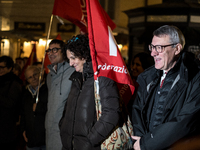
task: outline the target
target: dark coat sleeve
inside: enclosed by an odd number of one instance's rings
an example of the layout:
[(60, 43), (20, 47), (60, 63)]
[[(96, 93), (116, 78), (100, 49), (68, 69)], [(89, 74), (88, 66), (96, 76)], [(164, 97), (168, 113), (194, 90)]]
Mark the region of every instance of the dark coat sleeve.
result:
[(146, 87), (146, 85), (145, 80), (141, 77), (143, 76), (139, 76), (138, 79), (138, 81), (140, 84), (138, 88), (138, 89), (137, 93), (136, 98), (133, 102), (132, 111), (132, 120), (134, 135), (136, 136), (140, 136), (140, 137), (146, 133), (145, 126), (143, 123), (142, 116), (142, 110), (144, 106), (144, 102), (142, 101), (144, 96), (146, 95), (144, 91), (146, 90), (142, 89), (142, 87)]
[(119, 114), (120, 110), (119, 105), (119, 97), (117, 88), (116, 83), (112, 80), (108, 78), (104, 77), (100, 77), (99, 80), (100, 101), (101, 102), (102, 114), (98, 121), (95, 123), (88, 135), (88, 138), (92, 145), (98, 145), (102, 142), (110, 135), (112, 131), (117, 125), (119, 121)]
[(22, 100), (21, 107), (21, 114), (20, 125), (21, 133), (22, 133), (26, 130), (25, 127), (25, 111), (24, 113), (25, 110), (24, 109), (25, 105), (24, 107), (25, 103), (24, 105), (26, 98), (27, 100), (28, 95), (27, 97), (27, 90), (24, 89), (23, 92)]
[(1, 92), (0, 97), (0, 103), (1, 107), (8, 108), (8, 109), (12, 109), (16, 107), (19, 102), (19, 100), (21, 97), (22, 92), (22, 88), (20, 84), (17, 81), (13, 80), (15, 81), (11, 81), (11, 84), (8, 90), (8, 91)]

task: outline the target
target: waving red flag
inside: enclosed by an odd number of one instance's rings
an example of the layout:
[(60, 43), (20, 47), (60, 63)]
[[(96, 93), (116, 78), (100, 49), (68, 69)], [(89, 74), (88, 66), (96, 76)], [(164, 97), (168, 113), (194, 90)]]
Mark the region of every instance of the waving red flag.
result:
[[(86, 5), (86, 1), (84, 0), (55, 0), (52, 14), (55, 15), (59, 16), (65, 19), (70, 21), (79, 27), (82, 32), (87, 33), (87, 16)], [(116, 27), (115, 23), (110, 19), (108, 15), (104, 10), (102, 7), (102, 12), (107, 19), (112, 30)]]
[[(52, 14), (55, 15), (59, 16), (65, 19), (70, 21), (79, 27), (81, 30), (82, 31), (86, 33), (87, 31), (87, 27), (86, 22), (83, 11), (81, 6), (84, 5), (85, 0), (55, 0)], [(84, 10), (84, 7), (83, 8)]]
[(111, 27), (110, 29), (109, 23), (100, 4), (97, 0), (86, 0), (87, 8), (88, 26), (89, 42), (90, 46), (93, 65), (93, 69), (95, 73), (95, 80), (100, 76), (104, 76), (112, 79), (116, 82), (118, 83), (119, 92), (123, 99), (125, 103), (126, 104), (127, 104), (131, 97), (135, 89), (127, 68), (123, 59), (121, 55), (115, 40), (112, 34)]
[(36, 49), (36, 44), (33, 44), (33, 48), (31, 53), (22, 71), (20, 79), (21, 78), (24, 82), (25, 80), (25, 74), (24, 76), (25, 71), (27, 68), (27, 67), (31, 65), (35, 62), (37, 62)]

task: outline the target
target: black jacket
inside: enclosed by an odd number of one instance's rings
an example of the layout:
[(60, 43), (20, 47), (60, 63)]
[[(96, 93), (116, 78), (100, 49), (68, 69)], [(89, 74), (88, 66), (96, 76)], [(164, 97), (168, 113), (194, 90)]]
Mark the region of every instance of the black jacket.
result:
[(45, 120), (45, 116), (47, 109), (48, 90), (46, 84), (43, 84), (40, 88), (39, 92), (39, 96), (38, 98), (39, 100), (36, 107), (35, 112), (33, 112), (33, 105), (36, 101), (36, 94), (34, 95), (30, 90), (29, 92), (29, 88), (26, 88), (23, 95), (22, 113), (21, 118), (21, 130), (26, 132), (26, 136), (28, 140), (27, 146), (30, 147), (36, 147), (40, 146), (45, 145), (45, 128), (44, 124)]
[[(63, 150), (72, 150), (70, 149), (79, 150), (100, 150), (100, 145), (117, 125), (119, 120), (119, 99), (117, 87), (115, 82), (109, 78), (103, 77), (99, 77), (99, 84), (102, 109), (102, 115), (97, 122), (95, 103), (94, 92), (94, 79), (93, 75), (92, 62), (84, 64), (83, 77), (81, 73), (75, 72), (71, 75), (70, 80), (72, 80), (72, 85), (71, 89), (65, 108), (63, 116), (60, 122), (60, 130), (61, 138), (63, 146)], [(84, 76), (84, 81), (82, 80)]]
[(0, 77), (0, 143), (3, 143), (12, 142), (15, 140), (16, 136), (16, 123), (19, 119), (19, 115), (20, 105), (19, 105), (22, 92), (22, 88), (19, 82), (19, 78), (11, 72), (1, 76)]
[[(193, 134), (199, 130), (199, 124), (198, 120), (200, 109), (200, 74), (199, 70), (197, 66), (194, 62), (194, 58), (188, 53), (183, 53), (179, 60), (175, 66), (179, 72), (177, 77), (174, 81), (170, 90), (165, 98), (164, 108), (163, 115), (161, 119), (161, 124), (159, 125), (150, 132), (149, 133), (148, 127), (150, 119), (151, 112), (147, 110), (153, 106), (153, 100), (152, 95), (157, 87), (160, 81), (161, 71), (154, 68), (154, 66), (139, 75), (137, 82), (139, 83), (139, 86), (136, 98), (133, 105), (132, 117), (134, 133), (136, 136), (140, 136), (141, 138), (140, 142), (141, 150), (160, 150), (169, 148), (172, 145), (179, 140), (185, 137)], [(168, 78), (168, 73), (165, 79), (166, 81)]]

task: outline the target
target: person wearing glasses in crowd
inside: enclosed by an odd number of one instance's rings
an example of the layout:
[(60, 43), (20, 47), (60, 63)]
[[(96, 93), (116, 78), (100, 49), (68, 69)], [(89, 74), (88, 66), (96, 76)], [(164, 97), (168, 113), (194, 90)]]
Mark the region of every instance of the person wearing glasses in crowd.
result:
[(74, 68), (70, 66), (67, 60), (66, 54), (62, 52), (65, 46), (64, 42), (60, 40), (54, 39), (49, 43), (49, 49), (45, 50), (48, 55), (49, 59), (51, 63), (48, 67), (50, 71), (47, 76), (48, 98), (47, 110), (45, 123), (46, 133), (46, 148), (49, 150), (60, 150), (62, 149), (62, 145), (60, 135), (60, 131), (58, 125), (63, 113), (64, 107), (70, 91), (72, 82), (68, 79), (74, 71)]
[(17, 148), (17, 141), (16, 136), (17, 138), (16, 130), (17, 132), (16, 124), (19, 120), (20, 103), (20, 99), (22, 94), (22, 89), (19, 78), (12, 72), (12, 70), (14, 66), (14, 62), (12, 58), (8, 56), (1, 56), (0, 59), (0, 149), (5, 150), (16, 150)]
[(133, 103), (132, 110), (132, 116), (134, 135), (132, 138), (136, 141), (132, 147), (136, 150), (161, 150), (170, 148), (172, 149), (192, 149), (192, 143), (199, 134), (200, 96), (200, 73), (193, 54), (184, 50), (185, 40), (184, 36), (180, 30), (174, 26), (164, 25), (154, 31), (152, 41), (148, 48), (151, 52), (151, 55), (154, 59), (155, 65), (146, 70), (138, 76), (137, 81), (139, 85), (136, 98)]
[[(22, 104), (21, 123), (21, 130), (23, 134), (24, 139), (27, 143), (27, 150), (44, 150), (46, 149), (45, 144), (45, 117), (47, 109), (47, 107), (48, 91), (47, 86), (44, 81), (41, 81), (40, 86), (39, 84), (40, 70), (41, 69), (36, 66), (30, 66), (25, 70), (25, 75), (26, 79), (29, 84), (23, 93)], [(35, 102), (37, 98), (38, 102)], [(39, 87), (39, 91), (38, 93), (38, 89)]]

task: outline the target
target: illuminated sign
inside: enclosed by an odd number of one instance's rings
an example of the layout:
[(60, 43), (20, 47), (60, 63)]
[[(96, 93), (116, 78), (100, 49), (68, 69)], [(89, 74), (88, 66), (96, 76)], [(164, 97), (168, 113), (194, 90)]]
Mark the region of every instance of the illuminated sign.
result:
[(34, 31), (40, 31), (45, 32), (45, 23), (39, 23), (25, 22), (15, 22), (14, 25), (15, 26), (15, 30), (19, 30)]

